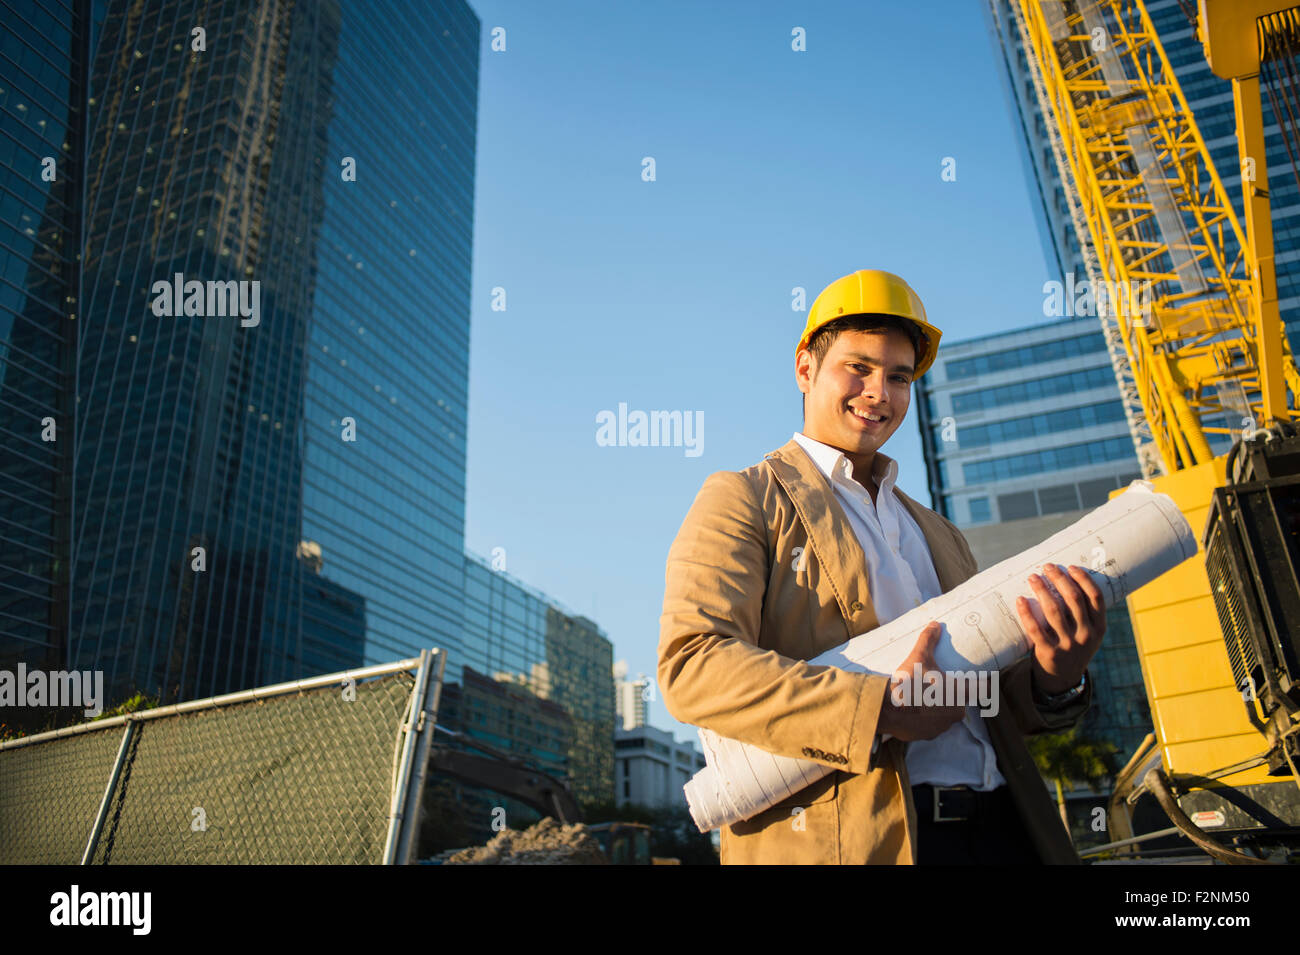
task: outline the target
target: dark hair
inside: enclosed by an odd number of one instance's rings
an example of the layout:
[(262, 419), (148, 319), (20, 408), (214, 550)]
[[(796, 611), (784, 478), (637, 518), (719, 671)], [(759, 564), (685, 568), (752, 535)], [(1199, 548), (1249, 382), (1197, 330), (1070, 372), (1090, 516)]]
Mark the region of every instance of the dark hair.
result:
[(911, 322), (893, 315), (868, 314), (859, 314), (839, 318), (825, 324), (814, 333), (807, 346), (819, 367), (836, 338), (844, 331), (870, 331), (884, 329), (895, 329), (906, 335), (913, 343), (917, 364), (920, 360), (926, 343), (926, 337), (917, 325)]
[(846, 331), (868, 331), (892, 329), (902, 332), (911, 340), (915, 353), (915, 360), (918, 365), (929, 340), (918, 326), (911, 322), (893, 315), (873, 314), (856, 314), (835, 319), (823, 325), (814, 333), (807, 346), (814, 359), (814, 369), (818, 369), (839, 334)]

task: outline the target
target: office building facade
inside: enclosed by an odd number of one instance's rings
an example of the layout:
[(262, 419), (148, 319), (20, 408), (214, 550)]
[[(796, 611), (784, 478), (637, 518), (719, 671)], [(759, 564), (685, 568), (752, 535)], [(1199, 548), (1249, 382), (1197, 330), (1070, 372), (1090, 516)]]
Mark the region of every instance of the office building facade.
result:
[[(1107, 501), (1109, 492), (1141, 476), (1106, 344), (1095, 318), (1079, 317), (1028, 326), (1011, 332), (945, 343), (935, 367), (917, 382), (917, 415), (927, 467), (927, 478), (937, 510), (965, 530), (1042, 518), (1055, 525)], [(975, 555), (983, 565), (1002, 549), (995, 546)]]
[(615, 734), (617, 805), (630, 803), (658, 808), (686, 808), (683, 788), (692, 776), (706, 765), (704, 757), (692, 741), (676, 741), (672, 733), (647, 725), (629, 729), (619, 728)]
[(654, 682), (642, 674), (638, 674), (636, 679), (629, 679), (627, 661), (619, 661), (614, 665), (613, 672), (616, 697), (616, 714), (618, 726), (628, 730), (647, 725), (648, 721), (649, 702), (654, 696)]
[(319, 151), (325, 213), (319, 231), (312, 321), (306, 343), (307, 368), (303, 398), (302, 535), (321, 544), (328, 577), (366, 600), (366, 664), (411, 656), (424, 647), (447, 647), (450, 659), (465, 655), (461, 643), (470, 309), (480, 31), (479, 20), (465, 0), (387, 0), (383, 5), (338, 3), (338, 40), (328, 96), (330, 119)]
[(101, 669), (112, 701), (136, 689), (173, 701), (412, 655), (425, 646), (451, 646), (460, 636), (470, 269), (480, 23), (464, 0), (423, 4), (394, 0), (374, 6), (251, 0), (221, 5), (152, 1), (24, 5), (0, 26), (0, 162), (8, 171), (0, 198), (11, 240), (0, 246), (1, 428), (18, 454), (7, 458), (0, 568), (0, 651), (29, 665)]
[[(553, 745), (543, 746), (543, 735), (530, 744), (525, 733), (511, 751), (543, 771), (563, 770), (563, 779), (580, 802), (606, 802), (613, 799), (615, 707), (612, 643), (593, 621), (563, 609), (552, 599), (521, 582), (477, 555), (465, 554), (465, 602), (462, 656), (449, 655), (448, 682), (461, 682), (461, 667), (468, 666), (504, 685), (513, 685), (526, 691), (530, 698), (557, 706), (568, 715), (561, 761), (555, 760)], [(449, 712), (446, 717), (471, 737), (480, 735), (485, 725)], [(524, 706), (515, 715), (502, 713), (502, 719), (521, 723), (532, 718)], [(499, 745), (504, 741), (479, 737)]]
[(173, 702), (406, 657), (434, 645), (448, 651), (447, 721), (570, 782), (580, 798), (613, 798), (612, 647), (596, 625), (464, 555), (467, 376), (480, 22), (465, 0), (360, 4), (233, 0), (216, 10), (194, 2), (37, 4), (0, 26), (0, 157), (6, 243), (0, 248), (1, 424), (8, 448), (0, 555), (0, 644), (12, 664), (104, 670), (108, 706), (137, 689)]
[(16, 5), (4, 2), (0, 13), (0, 442), (5, 449), (0, 468), (0, 669), (12, 670), (19, 661), (32, 667), (59, 668), (66, 658), (70, 610), (71, 523), (77, 334), (81, 304), (80, 250), (92, 41), (89, 3), (32, 2)]

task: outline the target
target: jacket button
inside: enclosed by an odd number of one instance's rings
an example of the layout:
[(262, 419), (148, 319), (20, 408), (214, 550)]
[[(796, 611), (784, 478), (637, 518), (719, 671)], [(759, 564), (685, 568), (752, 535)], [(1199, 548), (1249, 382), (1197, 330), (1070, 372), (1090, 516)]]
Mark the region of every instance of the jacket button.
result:
[(863, 608), (864, 605), (859, 601), (855, 600), (850, 604), (850, 610), (855, 613), (860, 612)]
[(813, 750), (808, 747), (803, 747), (802, 751), (805, 756), (813, 756)]

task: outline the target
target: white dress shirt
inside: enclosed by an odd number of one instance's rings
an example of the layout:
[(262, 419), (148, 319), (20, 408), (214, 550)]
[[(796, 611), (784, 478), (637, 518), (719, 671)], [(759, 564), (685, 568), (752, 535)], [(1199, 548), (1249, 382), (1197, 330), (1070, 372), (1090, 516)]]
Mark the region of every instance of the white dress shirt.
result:
[[(880, 626), (942, 593), (929, 548), (921, 529), (893, 492), (898, 468), (896, 460), (876, 451), (873, 479), (879, 490), (874, 504), (868, 490), (853, 478), (853, 464), (841, 451), (796, 432), (793, 437), (827, 478), (865, 554), (871, 601)], [(996, 764), (996, 753), (977, 706), (967, 706), (964, 718), (933, 739), (906, 743), (906, 765), (912, 786), (925, 783), (942, 786), (966, 785), (975, 790), (988, 791), (1006, 783)]]

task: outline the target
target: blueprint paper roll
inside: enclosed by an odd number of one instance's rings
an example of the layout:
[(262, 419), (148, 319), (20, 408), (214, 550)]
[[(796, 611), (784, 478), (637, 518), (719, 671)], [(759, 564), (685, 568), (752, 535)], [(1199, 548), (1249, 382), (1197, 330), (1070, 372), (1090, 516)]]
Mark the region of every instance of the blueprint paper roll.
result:
[[(1190, 526), (1170, 496), (1156, 492), (1150, 481), (1136, 480), (1120, 494), (1035, 547), (994, 565), (966, 582), (883, 625), (807, 662), (891, 676), (910, 653), (921, 631), (932, 619), (941, 623), (941, 637), (933, 657), (944, 672), (1002, 670), (1029, 653), (1032, 646), (1019, 621), (1015, 603), (1019, 595), (1038, 601), (1027, 579), (1047, 563), (1084, 566), (1101, 591), (1107, 608), (1126, 600), (1130, 594), (1198, 553), (1198, 544)], [(692, 816), (701, 833), (748, 818), (784, 800), (832, 771), (832, 767), (814, 761), (778, 756), (701, 727), (699, 734), (707, 765), (683, 786)]]

